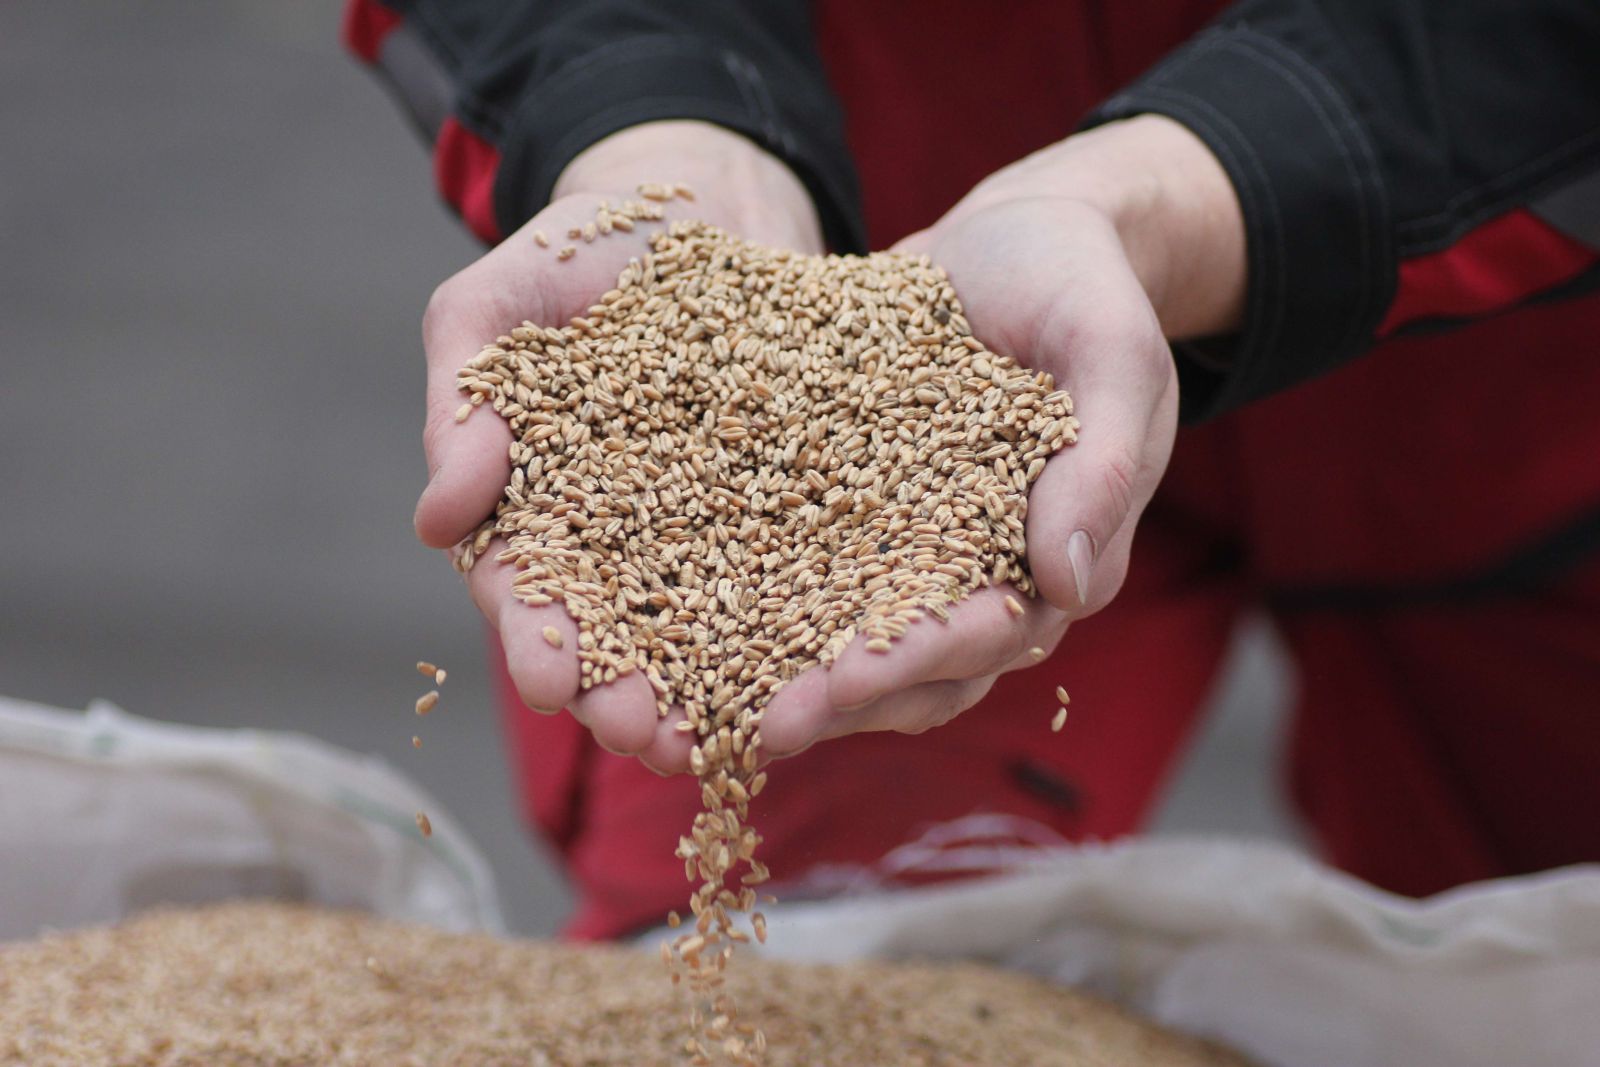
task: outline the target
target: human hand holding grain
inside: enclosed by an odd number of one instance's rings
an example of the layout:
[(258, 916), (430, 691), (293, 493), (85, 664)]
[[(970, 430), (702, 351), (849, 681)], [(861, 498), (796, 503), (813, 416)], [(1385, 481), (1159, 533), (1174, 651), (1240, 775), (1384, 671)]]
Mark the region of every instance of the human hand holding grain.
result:
[[(508, 239), (441, 285), (430, 300), (422, 325), (428, 372), (424, 444), (430, 478), (416, 507), (415, 524), (419, 538), (430, 547), (449, 548), (472, 533), (493, 511), (510, 477), (510, 430), (494, 412), (463, 407), (456, 372), (486, 344), (524, 318), (542, 326), (561, 326), (613, 287), (628, 259), (646, 255), (648, 234), (665, 224), (640, 222), (631, 230), (596, 239), (582, 228), (593, 224), (602, 199), (615, 206), (639, 197), (640, 183), (683, 182), (695, 191), (693, 205), (677, 199), (665, 204), (666, 218), (699, 217), (771, 245), (813, 252), (822, 248), (817, 215), (803, 186), (783, 164), (741, 136), (698, 122), (657, 122), (634, 127), (600, 141), (574, 159), (558, 182), (553, 203)], [(675, 770), (687, 765), (690, 741), (658, 718), (654, 694), (638, 674), (580, 693), (575, 625), (558, 604), (532, 608), (512, 596), (513, 566), (495, 561), (496, 542), (467, 576), (474, 600), (501, 636), (511, 677), (525, 703), (538, 710), (570, 709), (608, 750), (641, 756), (654, 766)]]
[(1220, 334), (1237, 326), (1245, 285), (1243, 225), (1231, 184), (1209, 150), (1185, 128), (1165, 118), (1147, 116), (1112, 124), (1045, 149), (989, 177), (930, 229), (909, 237), (897, 250), (926, 254), (948, 273), (978, 338), (1026, 366), (1046, 370), (1071, 394), (1084, 426), (1078, 444), (1053, 458), (1029, 493), (1027, 560), (1041, 596), (1027, 599), (1002, 586), (981, 590), (954, 607), (949, 622), (920, 621), (886, 653), (874, 654), (859, 640), (829, 667), (810, 670), (773, 697), (762, 722), (765, 747), (773, 756), (796, 752), (822, 739), (869, 730), (919, 732), (943, 723), (980, 701), (1001, 673), (1030, 666), (1063, 637), (1069, 624), (1106, 606), (1122, 585), (1138, 520), (1165, 469), (1175, 432), (1178, 387), (1167, 339)]

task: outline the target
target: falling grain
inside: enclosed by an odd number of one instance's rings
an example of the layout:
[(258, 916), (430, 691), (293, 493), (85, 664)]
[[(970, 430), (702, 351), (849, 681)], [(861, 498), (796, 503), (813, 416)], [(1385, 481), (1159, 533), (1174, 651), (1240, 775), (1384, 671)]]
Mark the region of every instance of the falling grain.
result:
[(438, 703), (439, 695), (438, 690), (431, 690), (417, 699), (415, 703), (415, 710), (417, 715), (424, 716), (430, 713)]

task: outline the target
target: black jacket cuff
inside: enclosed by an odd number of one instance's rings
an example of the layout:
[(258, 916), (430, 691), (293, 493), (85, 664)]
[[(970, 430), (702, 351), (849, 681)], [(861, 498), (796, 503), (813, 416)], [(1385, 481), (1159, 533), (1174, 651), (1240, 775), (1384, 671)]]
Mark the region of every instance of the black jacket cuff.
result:
[(1394, 289), (1385, 188), (1368, 135), (1347, 98), (1290, 44), (1240, 25), (1209, 30), (1161, 63), (1132, 87), (1105, 102), (1085, 123), (1090, 126), (1143, 113), (1163, 114), (1191, 128), (1218, 157), (1238, 193), (1247, 234), (1248, 294), (1243, 326), (1238, 336), (1176, 345), (1183, 413), (1186, 421), (1205, 419), (1320, 374), (1363, 350)]
[(510, 233), (547, 204), (560, 172), (582, 150), (614, 132), (648, 121), (683, 119), (703, 120), (740, 133), (783, 160), (807, 187), (819, 214), (825, 240), (836, 251), (864, 251), (866, 243), (858, 190), (841, 135), (832, 138), (831, 102), (794, 81), (778, 93), (756, 65), (739, 54), (688, 36), (655, 33), (614, 42), (565, 64), (527, 90), (504, 138), (505, 152), (496, 181), (495, 212), (503, 232)]

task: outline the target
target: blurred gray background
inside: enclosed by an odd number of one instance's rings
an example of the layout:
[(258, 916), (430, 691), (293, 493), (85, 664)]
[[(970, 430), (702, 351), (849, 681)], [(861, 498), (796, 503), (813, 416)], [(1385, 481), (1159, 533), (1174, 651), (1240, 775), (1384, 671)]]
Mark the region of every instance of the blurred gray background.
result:
[[(433, 285), (474, 258), (477, 248), (435, 199), (428, 160), (376, 83), (339, 49), (337, 0), (88, 3), (10, 0), (0, 6), (0, 694), (76, 708), (102, 696), (137, 714), (192, 723), (295, 729), (384, 757), (423, 784), (467, 826), (495, 863), (512, 928), (533, 934), (553, 931), (569, 904), (562, 881), (515, 819), (483, 649), (483, 626), (446, 561), (412, 540), (409, 513), (422, 482), (420, 312)], [(1229, 830), (1292, 838), (1270, 767), (1289, 681), (1262, 626), (1244, 630), (1211, 717), (1162, 807), (1161, 832)], [(449, 667), (441, 710), (424, 723), (425, 749), (412, 750), (418, 657)]]

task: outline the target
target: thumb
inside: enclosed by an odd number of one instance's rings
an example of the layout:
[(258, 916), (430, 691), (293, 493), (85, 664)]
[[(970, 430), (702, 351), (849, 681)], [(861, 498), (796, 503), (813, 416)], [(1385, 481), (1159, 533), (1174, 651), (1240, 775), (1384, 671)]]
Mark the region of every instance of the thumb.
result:
[(1128, 553), (1138, 519), (1154, 493), (1169, 458), (1176, 426), (1177, 381), (1168, 350), (1158, 333), (1120, 331), (1098, 337), (1084, 330), (1081, 319), (1072, 342), (1077, 351), (1050, 361), (1065, 369), (1057, 375), (1058, 386), (1069, 388), (1081, 423), (1078, 442), (1053, 455), (1030, 491), (1027, 524), (1028, 562), (1041, 594), (1056, 607), (1078, 618), (1099, 610), (1115, 596), (1126, 573)]
[(446, 548), (468, 535), (494, 509), (510, 476), (510, 430), (486, 403), (473, 407), (471, 396), (457, 389), (458, 373), (483, 347), (525, 320), (547, 327), (559, 327), (581, 313), (611, 287), (630, 260), (648, 254), (648, 235), (666, 225), (664, 221), (613, 232), (601, 240), (583, 243), (583, 251), (570, 259), (557, 257), (560, 241), (539, 240), (545, 234), (562, 235), (593, 221), (600, 196), (576, 195), (557, 201), (477, 261), (440, 285), (430, 300), (422, 324), (427, 365), (427, 392), (424, 443), (430, 479), (418, 502), (413, 524), (420, 539), (431, 547)]
[(507, 425), (487, 403), (473, 407), (468, 395), (457, 389), (457, 373), (486, 341), (491, 341), (505, 324), (489, 325), (481, 307), (465, 293), (462, 283), (453, 279), (436, 289), (424, 316), (423, 330), (427, 364), (426, 409), (423, 437), (429, 479), (415, 509), (414, 524), (419, 540), (433, 548), (447, 548), (469, 534), (495, 507), (509, 478), (511, 433)]

